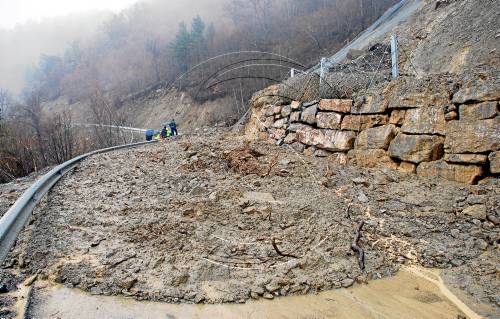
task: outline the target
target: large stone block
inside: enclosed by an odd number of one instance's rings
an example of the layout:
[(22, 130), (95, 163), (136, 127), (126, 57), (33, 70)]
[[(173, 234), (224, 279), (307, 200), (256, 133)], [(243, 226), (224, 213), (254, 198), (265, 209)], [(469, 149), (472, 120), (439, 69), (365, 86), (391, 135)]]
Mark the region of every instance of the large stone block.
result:
[(317, 126), (321, 128), (332, 129), (340, 129), (342, 119), (342, 115), (340, 113), (330, 112), (318, 112), (316, 120), (317, 120)]
[(468, 102), (478, 102), (500, 100), (500, 73), (496, 72), (491, 73), (485, 73), (478, 75), (474, 74), (466, 77), (463, 84), (457, 93), (454, 94), (453, 99), (453, 103), (458, 104), (464, 104)]
[(402, 126), (401, 130), (403, 133), (418, 134), (434, 134), (445, 135), (446, 129), (446, 124), (444, 111), (443, 107), (439, 106), (431, 106), (429, 107), (422, 107), (417, 109), (413, 109), (407, 110), (403, 126)]
[(382, 126), (368, 129), (361, 132), (358, 137), (356, 143), (356, 149), (382, 149), (387, 150), (391, 141), (395, 137), (396, 133), (396, 127), (391, 124)]
[(402, 109), (394, 109), (391, 113), (389, 123), (392, 124), (399, 126), (403, 125), (406, 113), (406, 110)]
[(301, 113), (299, 112), (292, 112), (290, 116), (290, 121), (293, 122), (299, 122), (300, 120)]
[(285, 137), (284, 142), (286, 144), (292, 144), (296, 142), (297, 141), (296, 137), (296, 133), (290, 133)]
[(486, 155), (480, 154), (445, 154), (444, 159), (445, 161), (449, 163), (470, 164), (486, 164), (488, 158)]
[(352, 132), (341, 131), (331, 130), (321, 130), (312, 128), (312, 127), (305, 126), (296, 131), (296, 140), (304, 144), (311, 146), (315, 146), (321, 149), (338, 152), (345, 151), (352, 149), (356, 135)]
[(351, 130), (355, 131), (362, 130), (381, 125), (384, 125), (388, 123), (388, 115), (346, 115), (342, 121), (342, 125), (341, 126), (342, 130)]
[(284, 128), (288, 121), (286, 120), (288, 119), (280, 119), (276, 121), (275, 121), (273, 125), (273, 128)]
[(490, 168), (490, 172), (493, 174), (500, 174), (500, 152), (493, 152), (489, 154)]
[(446, 130), (446, 137), (445, 146), (446, 152), (451, 154), (474, 153), (482, 153), (490, 151), (496, 151), (500, 150), (500, 118), (476, 121), (452, 121), (447, 123)]
[(470, 104), (460, 105), (459, 109), (460, 119), (462, 121), (471, 121), (487, 119), (494, 118), (497, 114), (497, 108), (498, 102), (494, 101), (486, 102), (476, 104)]
[(312, 146), (316, 145), (321, 141), (325, 138), (324, 137), (322, 131), (318, 129), (315, 129), (309, 126), (303, 125), (302, 125), (297, 128), (296, 133), (296, 137), (297, 141), (306, 145)]
[(314, 124), (316, 123), (317, 105), (313, 105), (304, 110), (301, 115), (301, 120), (306, 123), (310, 124)]
[(353, 100), (333, 99), (321, 99), (319, 105), (319, 109), (323, 111), (332, 111), (342, 113), (349, 113), (353, 104)]
[(439, 136), (431, 135), (414, 135), (398, 134), (395, 139), (391, 143), (389, 149), (389, 156), (408, 162), (417, 163), (433, 161), (440, 159), (443, 155), (443, 148), (444, 138)]
[(433, 162), (420, 163), (417, 168), (417, 174), (422, 177), (435, 177), (444, 179), (468, 184), (472, 184), (476, 182), (483, 174), (483, 170), (481, 166), (471, 165), (467, 165), (449, 164), (443, 161), (437, 161)]
[(286, 105), (282, 107), (281, 111), (281, 115), (282, 117), (286, 117), (290, 116), (290, 115), (292, 111), (291, 107), (290, 105)]
[(291, 105), (291, 109), (294, 110), (300, 110), (301, 106), (302, 108), (302, 103), (297, 101), (292, 101)]
[(389, 101), (388, 108), (394, 108), (398, 109), (401, 108), (405, 109), (418, 108), (429, 106), (445, 106), (450, 103), (447, 95), (443, 92), (436, 93), (430, 94), (427, 92), (416, 92), (414, 93), (402, 93), (402, 95), (392, 99)]
[(351, 162), (355, 164), (360, 166), (372, 168), (379, 167), (381, 168), (386, 167), (393, 169), (397, 169), (398, 164), (392, 160), (386, 151), (381, 149), (370, 149), (364, 150), (356, 149), (348, 152), (348, 157)]
[(324, 130), (324, 140), (317, 144), (317, 147), (323, 149), (336, 152), (341, 152), (351, 150), (353, 147), (356, 136), (354, 132), (343, 131), (331, 130)]
[(370, 114), (385, 113), (387, 109), (387, 104), (384, 100), (383, 94), (371, 94), (369, 93), (360, 101), (354, 105), (351, 109), (351, 113), (356, 114)]

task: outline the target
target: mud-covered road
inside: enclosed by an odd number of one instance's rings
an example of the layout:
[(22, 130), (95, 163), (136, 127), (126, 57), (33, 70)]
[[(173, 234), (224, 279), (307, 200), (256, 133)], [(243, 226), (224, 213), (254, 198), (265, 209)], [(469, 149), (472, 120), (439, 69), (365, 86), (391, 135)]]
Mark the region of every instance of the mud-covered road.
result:
[[(426, 179), (389, 170), (378, 171), (336, 165), (327, 158), (303, 158), (289, 149), (257, 142), (246, 143), (242, 137), (219, 131), (208, 131), (202, 136), (192, 136), (132, 150), (123, 150), (90, 158), (57, 184), (20, 238), (14, 250), (4, 265), (3, 275), (18, 269), (22, 279), (38, 272), (39, 278), (81, 289), (95, 294), (132, 296), (139, 300), (198, 303), (244, 302), (251, 298), (271, 299), (281, 296), (308, 294), (352, 285), (394, 275), (402, 265), (418, 265), (443, 269), (443, 277), (452, 288), (476, 302), (489, 304), (488, 311), (481, 307), (482, 314), (492, 318), (500, 314), (499, 224), (500, 189), (493, 178), (488, 185), (471, 186)], [(365, 254), (365, 271), (360, 270), (359, 256), (351, 247), (359, 222), (364, 222), (359, 243)]]

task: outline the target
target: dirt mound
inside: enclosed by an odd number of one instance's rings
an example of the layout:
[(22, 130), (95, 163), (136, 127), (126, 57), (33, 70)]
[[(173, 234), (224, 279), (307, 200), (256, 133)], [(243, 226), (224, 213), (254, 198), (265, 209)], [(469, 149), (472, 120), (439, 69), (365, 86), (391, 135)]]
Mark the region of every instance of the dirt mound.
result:
[[(20, 268), (27, 276), (41, 270), (41, 277), (99, 294), (125, 294), (139, 299), (201, 303), (236, 302), (254, 298), (304, 294), (342, 287), (392, 275), (405, 263), (450, 269), (457, 281), (470, 280), (476, 284), (462, 288), (468, 293), (491, 304), (498, 304), (497, 268), (499, 232), (498, 223), (499, 191), (497, 186), (471, 186), (424, 179), (391, 171), (374, 171), (334, 165), (325, 158), (303, 158), (289, 149), (260, 143), (248, 144), (240, 137), (221, 132), (210, 131), (203, 136), (186, 137), (182, 140), (94, 157), (86, 161), (72, 174), (64, 178), (52, 192), (45, 206), (36, 212), (33, 222), (23, 234), (6, 266)], [(360, 269), (357, 254), (351, 247), (356, 236), (356, 227), (364, 220), (359, 245), (365, 252), (365, 272)], [(483, 207), (488, 217), (465, 215), (479, 206)]]

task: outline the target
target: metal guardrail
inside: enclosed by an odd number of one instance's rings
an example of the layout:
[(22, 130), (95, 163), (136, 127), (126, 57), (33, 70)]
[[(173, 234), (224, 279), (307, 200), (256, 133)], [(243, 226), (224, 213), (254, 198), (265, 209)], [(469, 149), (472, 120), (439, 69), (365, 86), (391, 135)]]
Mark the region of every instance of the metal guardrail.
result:
[(18, 236), (31, 216), (33, 210), (43, 197), (55, 184), (60, 178), (73, 169), (83, 160), (91, 156), (112, 151), (140, 146), (157, 142), (158, 141), (143, 142), (118, 146), (97, 150), (74, 158), (54, 168), (37, 181), (28, 189), (24, 192), (21, 196), (0, 220), (0, 265), (5, 260), (16, 240)]

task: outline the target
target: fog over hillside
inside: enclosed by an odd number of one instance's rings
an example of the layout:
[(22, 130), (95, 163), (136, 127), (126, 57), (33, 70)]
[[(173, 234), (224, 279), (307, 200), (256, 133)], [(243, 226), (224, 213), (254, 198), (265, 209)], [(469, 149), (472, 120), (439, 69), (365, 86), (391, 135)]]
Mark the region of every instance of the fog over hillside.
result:
[[(94, 10), (38, 20), (33, 20), (7, 28), (0, 27), (0, 88), (6, 89), (15, 95), (19, 94), (25, 85), (26, 71), (38, 64), (41, 54), (63, 56), (65, 51), (73, 42), (84, 43), (90, 42), (102, 29), (104, 23), (113, 17), (114, 13), (106, 10)], [(147, 13), (143, 20), (143, 25), (139, 27), (146, 32), (153, 32), (174, 37), (179, 22), (183, 20), (189, 21), (197, 14), (202, 12), (206, 16), (212, 17), (219, 22), (223, 21), (222, 13), (224, 0), (191, 0), (187, 1), (177, 0), (147, 0), (131, 6), (125, 12), (144, 6)], [(7, 9), (10, 4), (6, 4)]]

